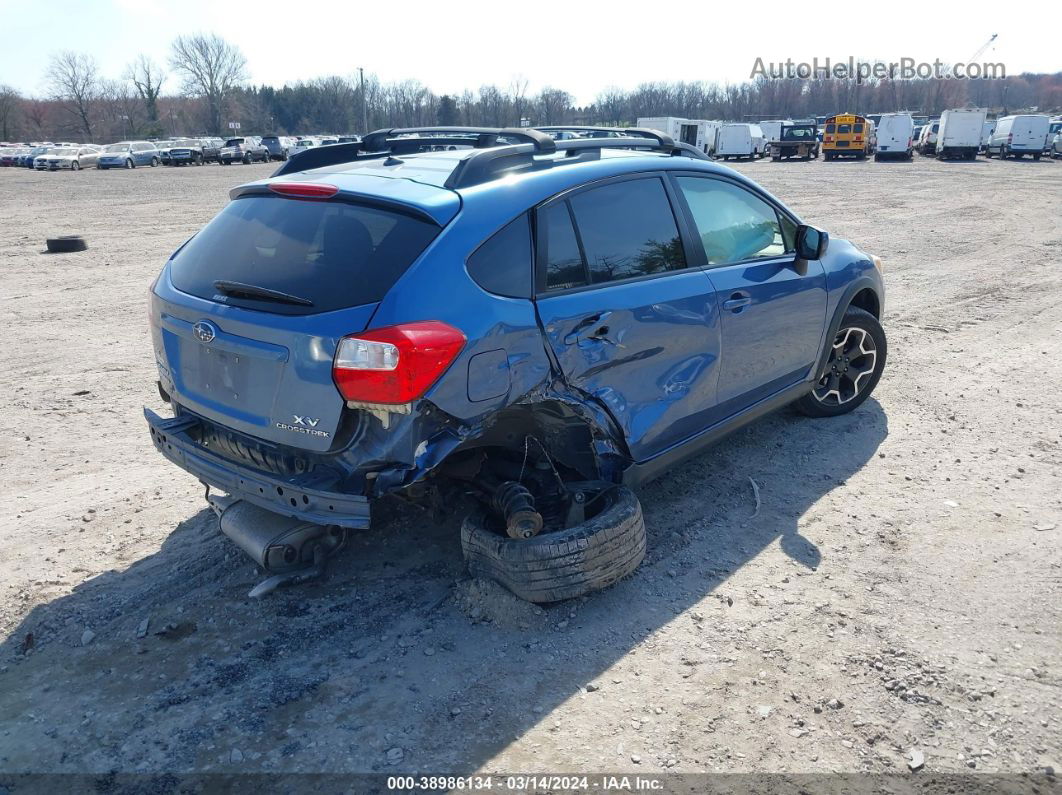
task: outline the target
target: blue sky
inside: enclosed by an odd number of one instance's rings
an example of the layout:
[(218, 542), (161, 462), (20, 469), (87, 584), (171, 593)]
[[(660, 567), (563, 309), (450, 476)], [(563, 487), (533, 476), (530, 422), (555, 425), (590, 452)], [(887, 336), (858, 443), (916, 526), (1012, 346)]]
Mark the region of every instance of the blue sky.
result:
[[(979, 60), (1003, 61), (1009, 72), (1062, 70), (1057, 27), (1045, 17), (990, 20), (981, 6), (968, 5), (968, 14), (955, 14), (963, 3), (931, 4), (918, 10), (909, 2), (844, 3), (845, 17), (830, 18), (829, 3), (811, 2), (801, 19), (773, 22), (770, 3), (670, 2), (658, 5), (601, 0), (550, 4), (448, 3), (403, 0), (391, 10), (388, 3), (248, 0), (234, 2), (194, 0), (56, 0), (38, 5), (0, 0), (0, 81), (32, 94), (45, 95), (44, 75), (50, 53), (66, 48), (92, 54), (107, 77), (120, 77), (126, 64), (142, 51), (164, 63), (174, 34), (215, 31), (241, 47), (248, 59), (252, 80), (276, 85), (331, 74), (352, 75), (359, 65), (387, 80), (418, 78), (438, 93), (450, 93), (492, 82), (503, 86), (522, 75), (534, 91), (548, 84), (566, 89), (588, 103), (600, 88), (610, 84), (628, 88), (646, 80), (746, 80), (757, 56), (770, 61), (857, 57), (893, 61), (905, 56), (923, 60), (965, 61), (995, 32), (998, 44)], [(173, 77), (165, 88), (177, 89)]]

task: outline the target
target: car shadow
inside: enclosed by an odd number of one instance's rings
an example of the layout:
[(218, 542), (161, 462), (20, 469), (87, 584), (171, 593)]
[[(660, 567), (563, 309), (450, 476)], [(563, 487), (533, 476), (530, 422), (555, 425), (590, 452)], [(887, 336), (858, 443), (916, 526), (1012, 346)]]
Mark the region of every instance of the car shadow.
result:
[[(780, 580), (779, 559), (794, 578), (812, 575), (829, 553), (816, 543), (818, 522), (805, 519), (808, 509), (861, 469), (888, 435), (887, 415), (873, 398), (848, 416), (814, 421), (787, 411), (763, 418), (639, 491), (649, 536), (647, 559), (634, 575), (590, 597), (542, 607), (521, 602), (494, 584), (470, 579), (461, 560), (457, 516), (438, 522), (422, 511), (395, 501), (380, 503), (371, 529), (355, 535), (332, 563), (326, 581), (277, 591), (264, 600), (250, 601), (246, 593), (263, 575), (218, 531), (213, 513), (205, 509), (180, 522), (153, 555), (89, 579), (65, 595), (31, 609), (0, 647), (0, 772), (393, 772), (472, 773), (518, 741), (569, 699), (586, 697), (589, 683), (629, 693), (624, 658), (633, 648), (652, 642), (676, 619), (728, 622), (730, 605), (748, 597), (729, 586), (731, 576), (777, 546), (786, 557), (771, 556), (771, 583)], [(852, 522), (850, 514), (840, 510), (829, 522)]]

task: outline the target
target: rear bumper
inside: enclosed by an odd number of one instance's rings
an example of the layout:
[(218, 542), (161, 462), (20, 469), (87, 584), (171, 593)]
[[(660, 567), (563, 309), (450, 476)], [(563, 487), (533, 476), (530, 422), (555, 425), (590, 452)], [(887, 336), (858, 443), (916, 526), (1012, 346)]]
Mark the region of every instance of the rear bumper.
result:
[(368, 498), (308, 487), (295, 481), (275, 477), (222, 458), (197, 443), (187, 432), (200, 421), (193, 417), (162, 418), (146, 407), (144, 413), (155, 448), (172, 462), (205, 483), (278, 514), (321, 525), (336, 525), (347, 528), (364, 529), (369, 527), (370, 507)]

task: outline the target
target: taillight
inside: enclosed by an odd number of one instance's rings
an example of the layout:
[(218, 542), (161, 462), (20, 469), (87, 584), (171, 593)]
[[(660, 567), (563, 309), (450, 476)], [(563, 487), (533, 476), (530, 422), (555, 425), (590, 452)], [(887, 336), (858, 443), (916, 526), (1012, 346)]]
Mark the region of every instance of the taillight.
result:
[(315, 198), (319, 199), (330, 198), (338, 193), (338, 187), (334, 185), (315, 183), (272, 183), (267, 186), (273, 192), (285, 196), (300, 198)]
[(855, 141), (862, 141), (862, 136), (860, 135), (856, 135), (854, 138)]
[(422, 396), (439, 378), (457, 356), (466, 342), (466, 336), (460, 331), (440, 321), (423, 321), (392, 326), (359, 333), (342, 339), (335, 354), (333, 366), (333, 380), (345, 400), (362, 403), (381, 404), (406, 404)]
[(833, 137), (831, 136), (825, 136), (824, 138), (824, 142), (831, 142), (833, 141)]

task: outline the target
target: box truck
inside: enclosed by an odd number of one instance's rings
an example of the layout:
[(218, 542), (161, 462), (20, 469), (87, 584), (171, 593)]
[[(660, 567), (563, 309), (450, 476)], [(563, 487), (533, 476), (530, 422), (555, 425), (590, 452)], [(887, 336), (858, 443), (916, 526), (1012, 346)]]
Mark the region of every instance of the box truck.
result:
[(1044, 150), (1050, 124), (1049, 116), (1041, 114), (1024, 114), (1008, 116), (997, 120), (996, 128), (991, 137), (986, 152), (987, 158), (997, 154), (1002, 160), (1008, 157), (1022, 158), (1026, 154), (1031, 155), (1036, 160), (1040, 159)]
[(985, 110), (957, 110), (946, 110), (942, 113), (937, 134), (936, 155), (940, 160), (958, 158), (974, 161), (980, 148), (982, 133), (987, 114)]
[(762, 131), (757, 124), (743, 123), (728, 123), (721, 126), (718, 131), (716, 141), (715, 156), (728, 161), (731, 157), (739, 158), (746, 157), (750, 160), (764, 156), (766, 142)]
[(657, 130), (666, 134), (677, 142), (682, 142), (693, 146), (710, 155), (714, 151), (716, 132), (721, 122), (705, 120), (696, 120), (677, 117), (641, 117), (637, 119), (637, 127)]
[(877, 128), (877, 150), (874, 156), (875, 161), (889, 158), (904, 159), (910, 160), (912, 158), (914, 139), (914, 122), (910, 113), (886, 113), (880, 115), (880, 122)]

